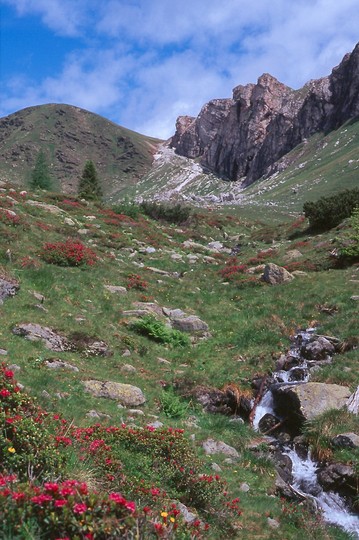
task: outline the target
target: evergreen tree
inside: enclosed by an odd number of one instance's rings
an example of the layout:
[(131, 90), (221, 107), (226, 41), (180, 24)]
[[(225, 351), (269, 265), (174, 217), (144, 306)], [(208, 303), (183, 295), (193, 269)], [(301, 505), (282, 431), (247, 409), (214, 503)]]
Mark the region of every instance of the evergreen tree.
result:
[(30, 184), (31, 189), (42, 189), (47, 190), (51, 189), (52, 185), (52, 181), (46, 157), (44, 151), (40, 150), (37, 156), (34, 168), (31, 173)]
[(96, 200), (101, 199), (103, 194), (99, 179), (98, 178), (95, 166), (93, 162), (89, 160), (86, 163), (83, 170), (79, 185), (78, 192), (79, 196), (85, 199), (90, 200)]

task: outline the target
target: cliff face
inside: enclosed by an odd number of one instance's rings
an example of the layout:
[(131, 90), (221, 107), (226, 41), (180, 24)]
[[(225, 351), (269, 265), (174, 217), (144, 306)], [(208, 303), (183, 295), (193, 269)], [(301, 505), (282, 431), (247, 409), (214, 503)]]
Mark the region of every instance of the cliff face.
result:
[(301, 89), (296, 91), (286, 86), (270, 75), (265, 73), (258, 80), (257, 84), (240, 85), (233, 90), (233, 99), (219, 99), (211, 101), (203, 107), (198, 117), (179, 117), (171, 144), (179, 155), (194, 158), (200, 157), (202, 166), (206, 169), (231, 180), (241, 180), (244, 185), (248, 185), (268, 172), (274, 172), (276, 161), (291, 150), (306, 138), (318, 132), (327, 132), (337, 128), (346, 121), (359, 116), (359, 43), (351, 54), (346, 55), (339, 66), (334, 68), (330, 76), (309, 82)]

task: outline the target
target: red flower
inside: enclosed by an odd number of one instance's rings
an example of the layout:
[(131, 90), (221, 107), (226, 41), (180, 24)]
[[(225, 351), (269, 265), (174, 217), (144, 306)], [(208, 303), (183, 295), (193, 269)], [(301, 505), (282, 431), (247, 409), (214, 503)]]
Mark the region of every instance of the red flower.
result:
[(25, 494), (21, 492), (13, 492), (12, 495), (12, 499), (16, 501), (17, 501), (21, 500), (25, 498)]
[(48, 482), (50, 483), (45, 483), (44, 486), (46, 490), (54, 493), (58, 492), (59, 488), (59, 487), (57, 483), (52, 483)]
[(2, 389), (0, 392), (0, 396), (3, 397), (8, 397), (12, 394), (11, 393), (10, 391), (6, 389)]
[(7, 378), (13, 378), (14, 374), (14, 372), (10, 370), (5, 370), (4, 372), (4, 376)]
[(59, 499), (55, 501), (55, 506), (56, 508), (60, 508), (66, 505), (67, 504), (67, 500), (63, 499)]
[(87, 508), (86, 504), (82, 503), (78, 503), (74, 505), (73, 510), (74, 513), (81, 514), (85, 512), (86, 512)]

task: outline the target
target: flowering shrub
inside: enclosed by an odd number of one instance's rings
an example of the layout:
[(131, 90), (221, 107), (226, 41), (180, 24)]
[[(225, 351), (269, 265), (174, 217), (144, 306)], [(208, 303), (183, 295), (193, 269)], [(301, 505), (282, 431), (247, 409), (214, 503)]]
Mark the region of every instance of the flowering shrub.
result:
[(134, 289), (143, 291), (147, 289), (148, 287), (148, 282), (142, 278), (141, 277), (140, 275), (132, 273), (128, 275), (127, 283), (126, 285), (127, 289)]
[(7, 225), (15, 226), (20, 224), (21, 220), (19, 216), (14, 212), (13, 211), (4, 209), (0, 209), (0, 222), (1, 222)]
[(45, 243), (42, 250), (41, 256), (46, 262), (63, 266), (93, 266), (97, 260), (97, 256), (94, 251), (87, 247), (78, 240), (75, 241), (70, 239), (65, 242)]
[[(14, 470), (18, 475), (26, 477), (30, 471), (32, 477), (46, 477), (48, 474), (61, 471), (62, 459), (59, 452), (52, 444), (52, 437), (49, 430), (49, 422), (48, 415), (25, 394), (21, 392), (14, 378), (14, 373), (2, 364), (0, 368), (0, 446), (2, 453), (2, 458), (0, 466), (0, 470)], [(38, 444), (41, 439), (41, 445)]]

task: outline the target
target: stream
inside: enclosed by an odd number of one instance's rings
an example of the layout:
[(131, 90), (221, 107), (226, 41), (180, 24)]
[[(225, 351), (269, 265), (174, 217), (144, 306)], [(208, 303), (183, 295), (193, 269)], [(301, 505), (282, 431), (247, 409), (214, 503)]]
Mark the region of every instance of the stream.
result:
[[(299, 455), (293, 445), (278, 442), (282, 455), (290, 457), (292, 465), (292, 476), (293, 480), (291, 486), (295, 491), (304, 497), (312, 500), (320, 511), (325, 522), (338, 526), (347, 532), (354, 539), (359, 539), (359, 517), (348, 510), (344, 499), (337, 493), (330, 491), (324, 491), (318, 481), (317, 474), (320, 464), (313, 460), (309, 451), (306, 457)], [(304, 331), (300, 331), (293, 340), (288, 356), (293, 359), (294, 366), (287, 370), (279, 369), (272, 374), (273, 383), (263, 395), (256, 408), (253, 423), (254, 429), (259, 430), (259, 425), (264, 416), (268, 414), (275, 416), (281, 420), (274, 408), (274, 399), (271, 389), (272, 385), (301, 384), (310, 380), (310, 362), (301, 356), (301, 347), (309, 342), (314, 333), (315, 329)]]

